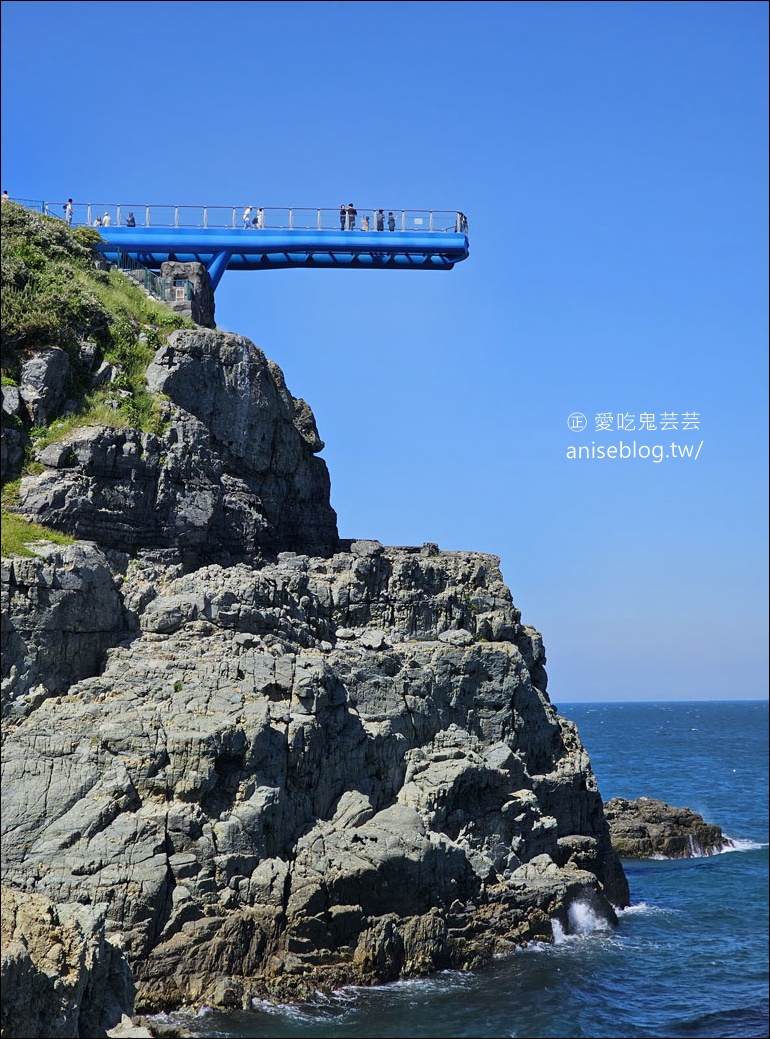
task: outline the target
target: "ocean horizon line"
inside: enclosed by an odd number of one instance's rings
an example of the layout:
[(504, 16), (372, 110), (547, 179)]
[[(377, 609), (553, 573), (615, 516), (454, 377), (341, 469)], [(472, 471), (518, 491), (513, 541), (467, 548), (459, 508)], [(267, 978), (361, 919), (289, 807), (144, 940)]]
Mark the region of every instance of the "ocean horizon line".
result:
[[(559, 698), (559, 704), (567, 706), (613, 705), (617, 706), (628, 705), (660, 705), (673, 704), (680, 705), (684, 704), (703, 705), (712, 704), (717, 705), (759, 703), (770, 704), (770, 697), (766, 696), (719, 699), (712, 698), (650, 699), (651, 700), (634, 698), (624, 699), (600, 699), (594, 700), (582, 699), (578, 700)], [(553, 706), (559, 706), (551, 700)]]

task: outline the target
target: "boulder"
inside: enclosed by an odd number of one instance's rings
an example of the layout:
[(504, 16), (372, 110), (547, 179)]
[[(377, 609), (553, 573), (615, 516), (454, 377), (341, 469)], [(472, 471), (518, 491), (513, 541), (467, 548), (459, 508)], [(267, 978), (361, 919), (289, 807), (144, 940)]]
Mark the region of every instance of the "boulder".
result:
[(36, 351), (21, 367), (19, 394), (25, 406), (30, 421), (33, 426), (41, 427), (47, 425), (55, 415), (67, 396), (67, 387), (70, 371), (69, 357), (65, 351), (57, 348)]
[(19, 387), (12, 385), (2, 385), (2, 407), (3, 417), (7, 416), (11, 417), (20, 415), (22, 404)]

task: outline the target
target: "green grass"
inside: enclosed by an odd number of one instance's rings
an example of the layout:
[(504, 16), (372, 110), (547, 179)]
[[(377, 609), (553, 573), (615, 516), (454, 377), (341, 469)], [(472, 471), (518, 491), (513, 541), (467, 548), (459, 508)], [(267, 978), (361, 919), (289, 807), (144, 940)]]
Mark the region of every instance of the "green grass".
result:
[[(141, 324), (150, 326), (167, 334), (178, 328), (187, 327), (195, 327), (192, 321), (182, 315), (176, 314), (163, 304), (147, 296), (143, 289), (128, 276), (113, 268), (107, 274), (107, 281), (98, 280), (93, 287), (104, 308), (113, 315), (126, 317)], [(153, 351), (160, 345), (159, 339), (152, 347)]]
[[(78, 404), (74, 416), (55, 420), (41, 431), (32, 430), (34, 448), (59, 441), (81, 426), (97, 424), (132, 428), (157, 434), (163, 430), (166, 398), (148, 391), (145, 372), (155, 353), (174, 329), (195, 327), (193, 322), (149, 297), (134, 281), (116, 269), (104, 271), (94, 263), (94, 246), (100, 239), (94, 228), (69, 228), (64, 222), (28, 210), (14, 203), (5, 202), (2, 207), (2, 293), (0, 297), (0, 333), (2, 337), (2, 384), (17, 385), (22, 364), (36, 351), (58, 347), (69, 353), (71, 374), (68, 396)], [(101, 358), (119, 369), (113, 382), (95, 390), (91, 388), (92, 375), (80, 357), (81, 343), (96, 343)], [(31, 452), (26, 461), (25, 471), (32, 471)]]
[(33, 523), (25, 519), (7, 511), (3, 508), (1, 514), (2, 523), (1, 528), (2, 557), (17, 555), (29, 557), (38, 555), (34, 550), (34, 542), (47, 541), (62, 545), (73, 544), (76, 539), (41, 525)]

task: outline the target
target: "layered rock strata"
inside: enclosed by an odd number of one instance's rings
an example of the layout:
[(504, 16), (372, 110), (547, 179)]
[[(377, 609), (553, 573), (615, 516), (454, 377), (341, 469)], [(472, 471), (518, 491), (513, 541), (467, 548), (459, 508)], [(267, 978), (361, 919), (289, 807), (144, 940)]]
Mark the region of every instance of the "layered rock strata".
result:
[(107, 933), (119, 934), (145, 1009), (195, 1003), (240, 1007), (257, 995), (292, 997), (346, 982), (373, 983), (451, 966), (465, 967), (570, 926), (572, 905), (587, 902), (599, 924), (611, 925), (629, 890), (609, 833), (590, 763), (573, 724), (559, 716), (547, 697), (543, 641), (515, 609), (495, 556), (339, 540), (312, 411), (288, 392), (279, 369), (243, 337), (199, 329), (174, 333), (148, 370), (148, 383), (167, 398), (165, 430), (159, 435), (95, 426), (37, 452), (43, 471), (22, 481), (18, 511), (84, 539), (71, 547), (37, 546), (37, 558), (3, 561), (3, 874), (13, 889), (84, 907), (105, 905)]
[[(587, 900), (607, 923), (629, 895), (621, 867), (612, 849), (594, 776), (575, 729), (547, 702), (542, 639), (522, 623), (492, 556), (384, 547), (360, 540), (325, 558), (283, 553), (271, 564), (202, 567), (192, 573), (129, 560), (115, 581), (131, 635), (106, 651), (101, 672), (70, 685), (65, 695), (49, 696), (7, 732), (3, 757), (5, 878), (14, 887), (60, 900), (108, 904), (108, 928), (121, 933), (143, 1004), (153, 1007), (195, 1001), (234, 1006), (257, 994), (297, 995), (326, 983), (381, 981), (447, 966), (467, 966), (534, 938), (549, 939), (554, 918), (567, 928), (570, 903)], [(9, 566), (10, 603), (20, 593), (15, 560)], [(40, 685), (53, 686), (54, 678), (39, 668)], [(71, 567), (62, 559), (59, 584)]]

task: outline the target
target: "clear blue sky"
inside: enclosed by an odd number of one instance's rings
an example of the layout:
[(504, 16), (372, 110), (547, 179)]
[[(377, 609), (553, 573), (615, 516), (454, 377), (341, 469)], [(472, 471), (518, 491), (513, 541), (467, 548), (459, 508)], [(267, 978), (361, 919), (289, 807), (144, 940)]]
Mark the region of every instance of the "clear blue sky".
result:
[[(750, 698), (767, 696), (767, 5), (763, 2), (644, 2), (42, 3), (2, 3), (2, 186), (14, 197), (51, 200), (281, 206), (463, 209), (470, 218), (471, 257), (448, 273), (348, 271), (226, 272), (216, 296), (219, 327), (247, 335), (283, 368), (291, 392), (312, 404), (323, 440), (341, 536), (495, 553), (525, 621), (544, 632), (552, 700)], [(641, 448), (702, 447), (697, 459), (568, 459), (569, 446), (633, 444)], [(596, 415), (631, 416), (637, 431), (596, 430)], [(573, 434), (566, 419), (576, 410), (587, 415), (587, 430)], [(657, 430), (638, 430), (642, 414), (655, 416)], [(662, 414), (679, 416), (676, 429), (661, 431)], [(697, 429), (684, 431), (683, 414), (698, 415)]]

